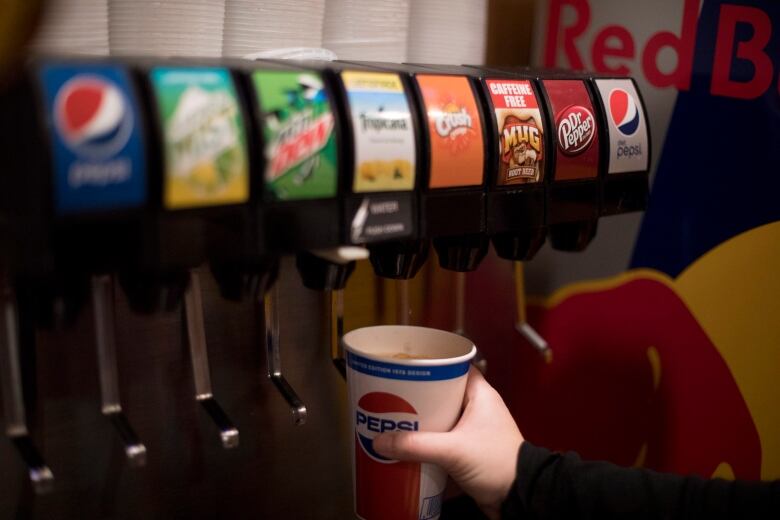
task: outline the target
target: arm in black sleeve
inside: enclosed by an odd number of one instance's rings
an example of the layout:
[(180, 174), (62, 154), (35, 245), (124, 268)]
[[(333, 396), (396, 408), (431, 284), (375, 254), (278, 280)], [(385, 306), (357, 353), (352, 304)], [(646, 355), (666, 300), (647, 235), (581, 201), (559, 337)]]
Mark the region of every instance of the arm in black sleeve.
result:
[(526, 442), (520, 450), (516, 480), (502, 508), (502, 518), (506, 520), (533, 518), (644, 518), (651, 519), (722, 518), (744, 519), (751, 518), (780, 518), (780, 481), (765, 482), (728, 481), (721, 479), (708, 480), (693, 476), (685, 477), (634, 468), (624, 468), (605, 462), (583, 462), (576, 453), (554, 453)]

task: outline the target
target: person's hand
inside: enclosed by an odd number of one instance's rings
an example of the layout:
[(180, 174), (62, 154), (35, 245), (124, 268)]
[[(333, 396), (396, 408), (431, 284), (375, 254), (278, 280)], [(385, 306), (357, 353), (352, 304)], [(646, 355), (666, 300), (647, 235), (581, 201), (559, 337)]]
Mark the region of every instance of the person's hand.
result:
[(477, 503), (490, 518), (499, 518), (501, 504), (508, 494), (516, 475), (517, 458), (523, 437), (499, 394), (488, 384), (480, 372), (472, 366), (469, 372), (462, 416), (451, 432), (444, 433), (424, 432), (392, 432), (379, 435), (374, 440), (374, 449), (382, 455), (392, 459), (433, 463), (445, 469), (465, 492), (472, 496)]

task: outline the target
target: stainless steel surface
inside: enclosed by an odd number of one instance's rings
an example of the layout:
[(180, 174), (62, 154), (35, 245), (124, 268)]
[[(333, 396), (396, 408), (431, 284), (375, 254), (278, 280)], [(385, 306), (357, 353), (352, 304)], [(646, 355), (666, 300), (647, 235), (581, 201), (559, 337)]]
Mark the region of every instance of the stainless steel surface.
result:
[(257, 375), (265, 369), (265, 348), (257, 348), (264, 340), (262, 307), (251, 301), (236, 304), (222, 299), (208, 270), (199, 270), (212, 382), (220, 399), (241, 432), (241, 445), (228, 451), (212, 440), (211, 422), (193, 403), (193, 374), (190, 363), (182, 311), (145, 317), (131, 312), (121, 291), (116, 291), (116, 352), (124, 409), (149, 450), (145, 469), (131, 470), (114, 440), (114, 432), (94, 402), (99, 390), (92, 313), (85, 308), (71, 328), (58, 332), (39, 331), (35, 359), (31, 366), (37, 406), (27, 405), (27, 415), (35, 441), (57, 473), (57, 485), (46, 497), (36, 497), (12, 442), (0, 442), (0, 518), (244, 518), (342, 520), (353, 518), (350, 449), (355, 449), (347, 414), (345, 383), (333, 368), (328, 343), (325, 296), (302, 286), (293, 261), (285, 258), (278, 283), (281, 297), (277, 308), (283, 349), (284, 373), (289, 383), (305, 397), (308, 408), (307, 425), (298, 428), (287, 418), (288, 408), (269, 379)]
[(19, 358), (20, 349), (18, 316), (14, 296), (8, 285), (4, 283), (2, 289), (2, 299), (4, 334), (4, 344), (0, 349), (2, 353), (2, 372), (0, 378), (2, 385), (4, 415), (7, 435), (16, 449), (26, 467), (29, 480), (36, 494), (44, 494), (53, 490), (54, 476), (30, 437), (27, 423)]
[(187, 330), (187, 335), (195, 389), (195, 398), (206, 412), (217, 427), (223, 447), (227, 449), (238, 447), (239, 441), (239, 431), (213, 396), (209, 365), (203, 312), (202, 293), (199, 274), (193, 270), (190, 274), (189, 284), (185, 292), (184, 301)]
[(264, 303), (266, 338), (266, 350), (267, 372), (268, 377), (274, 384), (289, 406), (295, 425), (304, 425), (307, 417), (307, 408), (297, 393), (287, 381), (282, 373), (281, 364), (279, 320), (277, 309), (279, 298), (279, 285), (274, 285), (265, 296)]
[(141, 441), (122, 410), (119, 385), (116, 350), (114, 299), (113, 283), (110, 275), (100, 275), (92, 277), (92, 296), (99, 375), (102, 413), (108, 418), (118, 434), (124, 446), (125, 453), (129, 463), (134, 467), (143, 467), (146, 463), (146, 448)]

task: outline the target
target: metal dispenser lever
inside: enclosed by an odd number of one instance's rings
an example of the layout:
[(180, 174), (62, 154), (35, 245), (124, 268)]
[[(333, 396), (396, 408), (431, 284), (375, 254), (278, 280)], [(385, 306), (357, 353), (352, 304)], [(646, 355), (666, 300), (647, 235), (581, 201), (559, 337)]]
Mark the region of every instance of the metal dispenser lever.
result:
[(344, 290), (341, 289), (329, 291), (330, 307), (329, 305), (331, 334), (331, 356), (333, 363), (343, 378), (346, 378), (346, 361), (342, 342), (342, 338), (344, 334)]
[(278, 284), (275, 284), (264, 297), (264, 309), (266, 340), (267, 374), (289, 405), (296, 425), (304, 425), (307, 417), (307, 410), (305, 405), (297, 394), (284, 377), (281, 370), (279, 323), (279, 318), (277, 313), (278, 297)]
[(223, 447), (227, 449), (237, 447), (239, 443), (239, 432), (223, 409), (213, 396), (208, 358), (203, 312), (202, 295), (199, 276), (195, 271), (190, 271), (190, 282), (185, 292), (184, 299), (189, 347), (195, 386), (195, 398), (201, 405), (218, 428)]
[(552, 352), (546, 340), (527, 322), (523, 266), (521, 262), (514, 262), (514, 273), (516, 294), (517, 316), (515, 326), (516, 330), (527, 340), (548, 363), (552, 361)]
[(5, 339), (2, 349), (2, 374), (1, 374), (3, 401), (6, 425), (6, 434), (15, 446), (28, 470), (30, 480), (36, 493), (41, 494), (49, 492), (53, 488), (54, 476), (35, 446), (29, 434), (26, 421), (26, 415), (23, 398), (22, 381), (19, 360), (19, 338), (17, 310), (13, 295), (7, 285), (3, 290), (3, 316)]
[(146, 462), (146, 448), (140, 440), (122, 410), (119, 390), (114, 321), (114, 304), (113, 283), (110, 275), (99, 275), (92, 278), (92, 290), (101, 396), (102, 412), (111, 422), (122, 440), (127, 458), (131, 465), (135, 467), (143, 467)]

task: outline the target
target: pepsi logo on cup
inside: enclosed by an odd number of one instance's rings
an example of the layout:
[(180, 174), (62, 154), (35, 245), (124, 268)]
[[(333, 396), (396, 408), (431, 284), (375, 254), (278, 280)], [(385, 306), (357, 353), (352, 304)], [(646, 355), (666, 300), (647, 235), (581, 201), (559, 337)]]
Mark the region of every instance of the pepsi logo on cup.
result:
[(44, 101), (53, 166), (53, 203), (57, 214), (75, 214), (142, 206), (146, 199), (146, 161), (138, 103), (128, 74), (121, 66), (108, 64), (83, 65), (62, 63), (42, 64), (38, 73)]
[(595, 134), (595, 118), (590, 110), (580, 105), (573, 105), (565, 108), (556, 118), (557, 122), (558, 141), (559, 147), (562, 153), (568, 156), (578, 155), (588, 149), (592, 142)]
[(102, 159), (115, 155), (127, 143), (133, 128), (133, 115), (122, 91), (112, 82), (97, 76), (85, 74), (76, 76), (64, 84), (60, 89), (55, 99), (55, 112), (54, 119), (56, 127), (66, 144), (77, 154), (92, 158)]
[(608, 108), (611, 120), (618, 130), (625, 136), (631, 136), (635, 134), (639, 127), (640, 118), (638, 109), (633, 97), (627, 92), (620, 88), (615, 88), (609, 93), (608, 102)]
[(358, 442), (365, 453), (373, 460), (383, 463), (392, 463), (397, 462), (381, 456), (373, 449), (373, 439), (381, 433), (393, 431), (419, 431), (419, 421), (417, 412), (412, 405), (402, 398), (393, 394), (382, 392), (371, 392), (362, 396), (358, 402), (355, 419), (355, 429)]

